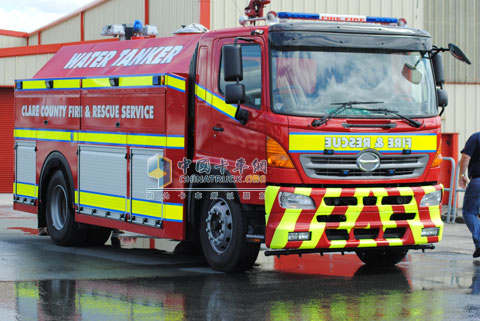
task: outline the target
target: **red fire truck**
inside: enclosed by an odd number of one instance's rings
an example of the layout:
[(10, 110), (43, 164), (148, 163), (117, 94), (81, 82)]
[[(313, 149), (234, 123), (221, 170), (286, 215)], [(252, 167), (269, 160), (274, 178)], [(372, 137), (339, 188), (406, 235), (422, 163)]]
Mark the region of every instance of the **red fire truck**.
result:
[(174, 240), (200, 247), (209, 264), (220, 271), (240, 271), (250, 268), (257, 258), (261, 243), (267, 246), (266, 255), (278, 255), (354, 251), (366, 264), (391, 265), (400, 261), (410, 249), (434, 248), (432, 243), (440, 241), (443, 227), (440, 210), (442, 187), (438, 182), (441, 159), (439, 106), (443, 110), (447, 103), (440, 52), (450, 50), (459, 60), (469, 61), (455, 45), (443, 48), (432, 46), (430, 35), (426, 31), (406, 28), (402, 19), (374, 17), (270, 12), (262, 19), (263, 6), (270, 1), (252, 0), (242, 27), (207, 32), (201, 25), (191, 25), (177, 31), (173, 37), (139, 39), (143, 31), (137, 26), (110, 25), (103, 31), (129, 40), (63, 47), (32, 79), (17, 80), (15, 86), (15, 150), (14, 209), (38, 214), (39, 227), (47, 227), (52, 241), (61, 246), (101, 245), (107, 241), (113, 228)]

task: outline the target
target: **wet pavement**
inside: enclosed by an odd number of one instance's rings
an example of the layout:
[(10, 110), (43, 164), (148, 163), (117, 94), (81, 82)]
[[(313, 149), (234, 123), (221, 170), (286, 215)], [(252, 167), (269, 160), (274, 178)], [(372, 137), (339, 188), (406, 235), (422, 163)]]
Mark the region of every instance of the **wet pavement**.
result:
[(480, 260), (472, 260), (473, 245), (467, 227), (461, 224), (446, 224), (444, 238), (434, 251), (410, 251), (405, 261), (390, 269), (368, 269), (352, 254), (307, 255), (303, 256), (267, 257), (260, 253), (257, 264), (251, 271), (241, 274), (223, 274), (211, 270), (201, 257), (172, 254), (176, 242), (141, 238), (127, 234), (120, 238), (121, 249), (110, 245), (88, 248), (66, 248), (55, 246), (48, 237), (36, 235), (36, 217), (31, 214), (12, 211), (10, 205), (0, 200), (0, 320), (373, 320), (477, 320), (480, 316)]

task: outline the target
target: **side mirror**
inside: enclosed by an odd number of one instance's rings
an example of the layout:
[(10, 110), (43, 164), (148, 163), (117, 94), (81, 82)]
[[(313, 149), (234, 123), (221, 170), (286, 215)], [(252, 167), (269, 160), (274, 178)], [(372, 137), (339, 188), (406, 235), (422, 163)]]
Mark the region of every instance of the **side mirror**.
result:
[(235, 115), (235, 119), (236, 119), (243, 125), (245, 125), (247, 122), (250, 114), (248, 110), (243, 109), (239, 107), (238, 107)]
[(468, 59), (461, 49), (454, 44), (450, 43), (448, 44), (448, 48), (450, 52), (455, 58), (468, 64), (469, 66), (471, 63), (469, 59)]
[(441, 54), (442, 53), (437, 53), (433, 58), (433, 67), (435, 75), (436, 81), (436, 85), (442, 87), (445, 81), (444, 77), (443, 58)]
[(224, 68), (224, 81), (242, 81), (243, 79), (242, 51), (240, 45), (225, 45), (222, 49), (222, 54), (224, 62), (223, 64)]
[(227, 84), (225, 87), (225, 102), (228, 104), (241, 104), (245, 102), (245, 86), (242, 84)]
[(436, 90), (438, 106), (441, 107), (446, 107), (448, 104), (448, 94), (446, 90), (441, 89), (437, 88)]

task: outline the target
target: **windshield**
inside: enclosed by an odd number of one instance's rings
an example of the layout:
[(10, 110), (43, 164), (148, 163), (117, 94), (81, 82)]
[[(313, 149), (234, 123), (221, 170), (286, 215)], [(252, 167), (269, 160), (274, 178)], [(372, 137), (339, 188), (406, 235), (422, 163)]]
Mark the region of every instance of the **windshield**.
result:
[(371, 52), (355, 50), (345, 51), (303, 51), (287, 50), (283, 51), (272, 49), (271, 54), (272, 96), (272, 110), (277, 113), (293, 115), (317, 117), (326, 115), (337, 108), (336, 104), (351, 101), (376, 101), (381, 103), (364, 109), (347, 109), (336, 117), (384, 118), (392, 116), (379, 113), (368, 112), (368, 108), (377, 107), (388, 108), (404, 115), (414, 117), (432, 116), (437, 114), (434, 85), (430, 61), (427, 56), (419, 52)]

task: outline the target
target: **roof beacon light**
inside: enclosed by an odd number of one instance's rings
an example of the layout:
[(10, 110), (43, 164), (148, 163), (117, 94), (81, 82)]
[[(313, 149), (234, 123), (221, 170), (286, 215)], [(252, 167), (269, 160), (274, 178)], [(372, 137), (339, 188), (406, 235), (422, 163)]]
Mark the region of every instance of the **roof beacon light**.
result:
[(388, 17), (363, 16), (359, 15), (349, 15), (327, 14), (305, 13), (283, 12), (278, 12), (278, 18), (283, 20), (288, 19), (313, 20), (327, 21), (338, 22), (356, 22), (388, 24), (397, 24), (400, 19)]
[(279, 22), (278, 15), (275, 11), (269, 11), (266, 15), (266, 21), (270, 24), (274, 24)]

